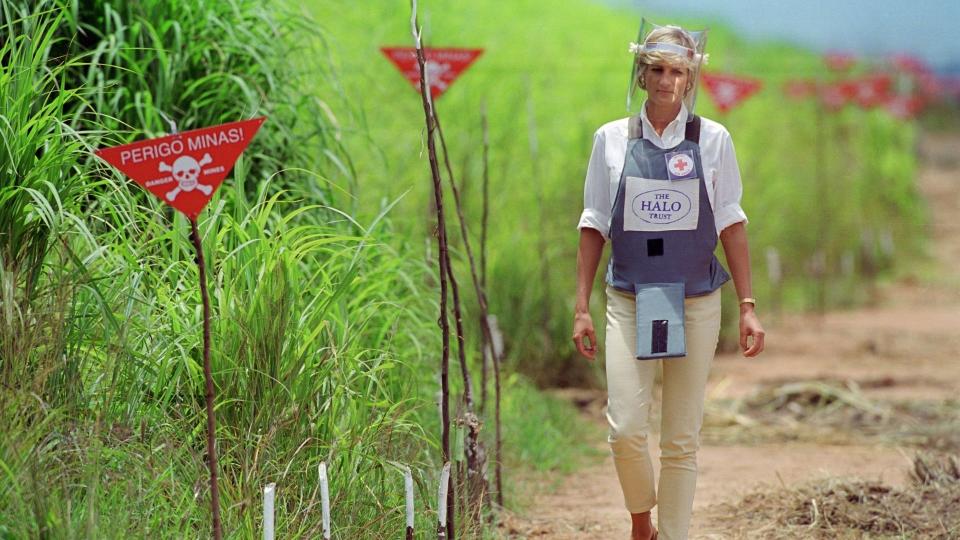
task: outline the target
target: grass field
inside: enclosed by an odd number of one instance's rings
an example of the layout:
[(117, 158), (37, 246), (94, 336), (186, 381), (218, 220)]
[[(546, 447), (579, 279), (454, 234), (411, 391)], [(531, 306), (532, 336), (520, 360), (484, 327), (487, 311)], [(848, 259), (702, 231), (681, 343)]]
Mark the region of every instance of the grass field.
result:
[[(118, 6), (102, 0), (22, 2), (0, 0), (0, 175), (0, 425), (0, 538), (196, 537), (208, 528), (199, 300), (187, 221), (92, 156), (96, 148), (181, 130), (266, 114), (270, 118), (200, 219), (214, 309), (212, 358), (218, 391), (222, 510), (229, 538), (259, 536), (261, 488), (278, 483), (278, 538), (317, 537), (320, 519), (316, 469), (321, 460), (331, 469), (335, 538), (383, 538), (403, 529), (402, 466), (414, 468), (419, 530), (433, 530), (439, 460), (437, 300), (422, 111), (416, 94), (377, 50), (379, 45), (410, 44), (408, 8), (398, 3), (310, 3), (305, 10), (281, 2), (150, 0)], [(629, 61), (624, 50), (637, 25), (637, 15), (572, 0), (546, 12), (540, 3), (525, 0), (505, 5), (432, 2), (421, 7), (428, 45), (483, 46), (487, 51), (438, 104), (472, 236), (479, 238), (481, 159), (480, 109), (486, 105), (492, 130), (488, 297), (505, 333), (508, 368), (504, 388), (505, 462), (509, 468), (563, 469), (575, 465), (586, 432), (569, 405), (539, 394), (533, 383), (589, 384), (600, 372), (574, 357), (568, 342), (583, 173), (594, 128), (621, 115)], [(743, 171), (758, 294), (790, 309), (864, 301), (872, 281), (897, 268), (894, 261), (921, 254), (923, 213), (913, 190), (913, 128), (877, 112), (847, 111), (820, 121), (812, 104), (784, 104), (776, 88), (784, 78), (819, 72), (817, 57), (784, 47), (745, 44), (718, 28), (709, 41), (716, 68), (762, 75), (770, 89), (721, 120), (733, 133)], [(765, 253), (777, 247), (785, 270), (782, 285), (768, 282)], [(821, 163), (797, 150), (825, 141)], [(471, 362), (478, 365), (478, 331), (467, 335)], [(455, 241), (458, 271), (466, 277), (462, 245)], [(716, 116), (703, 95), (698, 111)]]

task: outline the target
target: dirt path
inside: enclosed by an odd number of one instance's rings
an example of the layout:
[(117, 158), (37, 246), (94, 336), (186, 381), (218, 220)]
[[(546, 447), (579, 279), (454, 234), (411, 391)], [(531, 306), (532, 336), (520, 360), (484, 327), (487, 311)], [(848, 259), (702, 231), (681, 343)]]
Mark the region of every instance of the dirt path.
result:
[[(942, 399), (960, 394), (960, 364), (955, 357), (960, 345), (960, 247), (960, 221), (955, 217), (960, 206), (960, 161), (956, 156), (960, 135), (925, 135), (919, 186), (931, 209), (931, 253), (937, 267), (928, 276), (907, 278), (882, 289), (882, 299), (876, 307), (823, 315), (791, 315), (768, 327), (768, 347), (761, 359), (745, 359), (736, 355), (717, 356), (708, 387), (709, 399), (745, 396), (761, 385), (797, 379), (840, 378), (859, 382), (863, 392), (871, 398), (897, 400)], [(857, 476), (897, 485), (904, 483), (913, 450), (873, 446), (827, 446), (811, 443), (789, 442), (739, 446), (704, 444), (699, 453), (700, 474), (691, 533), (692, 538), (733, 538), (705, 509), (720, 502), (730, 502), (759, 485), (794, 485), (825, 476)], [(511, 538), (537, 538), (591, 540), (627, 540), (630, 524), (610, 457), (565, 479), (558, 488), (537, 494), (530, 510), (506, 520)], [(580, 396), (581, 401), (593, 400), (584, 413), (601, 424), (604, 394)], [(597, 447), (608, 454), (605, 443), (599, 440)], [(654, 437), (650, 449), (658, 448)]]

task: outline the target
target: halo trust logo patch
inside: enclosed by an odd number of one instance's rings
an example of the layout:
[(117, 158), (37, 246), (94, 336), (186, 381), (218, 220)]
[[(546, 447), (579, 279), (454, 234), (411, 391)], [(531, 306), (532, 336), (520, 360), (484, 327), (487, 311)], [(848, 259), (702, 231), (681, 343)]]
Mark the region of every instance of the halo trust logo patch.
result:
[(676, 180), (655, 179), (627, 176), (624, 191), (623, 223), (624, 231), (652, 231), (695, 230), (699, 223), (700, 190), (700, 180), (696, 178)]
[(690, 151), (680, 151), (666, 154), (665, 157), (669, 179), (671, 180), (686, 179), (694, 176), (696, 172), (695, 162)]
[(689, 214), (693, 206), (690, 197), (680, 191), (671, 189), (658, 189), (639, 194), (632, 200), (632, 210), (638, 218), (648, 223), (657, 224), (668, 224), (680, 221)]

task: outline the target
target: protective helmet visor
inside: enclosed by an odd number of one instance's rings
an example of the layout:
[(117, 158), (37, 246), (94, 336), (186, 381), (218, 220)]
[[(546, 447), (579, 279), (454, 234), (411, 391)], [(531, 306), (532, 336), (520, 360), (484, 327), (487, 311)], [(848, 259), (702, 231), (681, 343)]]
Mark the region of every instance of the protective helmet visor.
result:
[[(632, 69), (627, 93), (626, 104), (628, 112), (636, 113), (643, 101), (639, 98), (645, 97), (645, 89), (641, 86), (643, 71), (646, 66), (655, 63), (664, 63), (683, 66), (688, 69), (689, 78), (683, 101), (689, 113), (688, 120), (692, 118), (698, 91), (698, 82), (702, 66), (706, 63), (707, 56), (704, 52), (708, 30), (690, 31), (674, 26), (662, 26), (651, 23), (644, 18), (641, 23), (637, 42), (629, 44), (632, 57)], [(639, 95), (643, 91), (644, 95)]]

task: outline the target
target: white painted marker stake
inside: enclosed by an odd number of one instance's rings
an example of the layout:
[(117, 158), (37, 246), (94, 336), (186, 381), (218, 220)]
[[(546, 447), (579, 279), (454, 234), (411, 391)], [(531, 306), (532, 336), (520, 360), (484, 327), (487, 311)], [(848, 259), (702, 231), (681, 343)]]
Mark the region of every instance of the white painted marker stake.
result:
[(895, 243), (892, 231), (889, 229), (885, 229), (880, 233), (879, 240), (881, 251), (885, 256), (890, 257), (894, 255), (895, 251)]
[(778, 250), (774, 247), (770, 246), (765, 250), (768, 273), (768, 279), (773, 284), (780, 284), (782, 277), (782, 268), (780, 255)]
[(328, 488), (327, 468), (325, 462), (321, 462), (319, 466), (319, 476), (321, 492), (323, 538), (327, 540), (331, 539), (330, 524), (329, 493)]
[(406, 536), (407, 540), (412, 540), (414, 537), (414, 497), (412, 473), (409, 467), (405, 467), (404, 473), (405, 495), (406, 519)]
[(263, 540), (274, 540), (274, 513), (275, 483), (269, 483), (264, 489), (264, 510), (263, 523), (264, 525)]
[(438, 539), (446, 539), (447, 504), (447, 496), (449, 484), (451, 463), (447, 461), (443, 467), (439, 486), (438, 503)]
[(490, 313), (487, 318), (489, 327), (491, 331), (491, 335), (493, 343), (493, 353), (498, 359), (503, 357), (504, 342), (502, 333), (499, 328), (497, 316)]
[(841, 268), (843, 275), (847, 277), (852, 276), (855, 270), (855, 260), (853, 252), (847, 249), (843, 254), (841, 258)]

